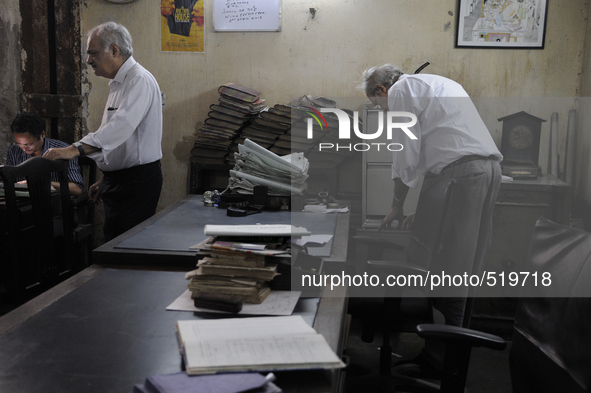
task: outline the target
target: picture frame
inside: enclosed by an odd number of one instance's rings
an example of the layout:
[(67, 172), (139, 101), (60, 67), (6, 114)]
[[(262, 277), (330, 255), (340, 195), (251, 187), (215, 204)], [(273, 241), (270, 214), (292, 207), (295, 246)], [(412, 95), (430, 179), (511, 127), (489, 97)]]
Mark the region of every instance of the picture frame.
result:
[(462, 48), (532, 49), (544, 49), (548, 4), (548, 0), (459, 0), (458, 5), (456, 39), (455, 48)]

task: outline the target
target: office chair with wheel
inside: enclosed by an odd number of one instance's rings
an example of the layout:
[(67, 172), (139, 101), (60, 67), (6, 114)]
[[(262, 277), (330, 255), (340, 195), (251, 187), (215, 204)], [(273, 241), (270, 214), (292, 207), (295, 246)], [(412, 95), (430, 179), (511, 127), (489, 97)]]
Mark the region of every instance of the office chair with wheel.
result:
[[(68, 161), (54, 161), (39, 157), (34, 157), (16, 166), (5, 166), (0, 169), (0, 177), (4, 185), (5, 197), (6, 226), (3, 247), (8, 249), (9, 259), (2, 261), (2, 269), (7, 288), (15, 303), (19, 304), (52, 286), (72, 273), (73, 261), (73, 231), (72, 208), (68, 185)], [(25, 177), (27, 184), (28, 197), (24, 198), (17, 197), (14, 184), (16, 179)], [(51, 191), (51, 172), (57, 172), (60, 182), (60, 194)]]
[[(538, 272), (538, 277), (547, 272), (545, 284), (538, 280), (537, 286), (533, 279), (522, 287), (514, 323), (514, 333), (509, 357), (512, 393), (553, 393), (558, 392), (591, 393), (591, 314), (591, 290), (589, 286), (591, 279), (591, 233), (560, 225), (541, 217), (536, 224), (532, 238), (527, 267), (530, 273)], [(447, 347), (442, 381), (439, 387), (424, 381), (407, 378), (402, 385), (412, 386), (414, 392), (425, 392), (464, 393), (471, 347), (482, 346), (497, 350), (504, 349), (504, 341), (499, 337), (468, 329), (441, 325), (425, 325), (417, 326), (418, 333), (421, 337), (445, 341)]]
[[(398, 260), (368, 260), (367, 265), (370, 272), (384, 276), (390, 275), (413, 274), (425, 277), (430, 266), (436, 262), (437, 256), (441, 248), (441, 240), (449, 203), (455, 184), (455, 180), (450, 178), (443, 178), (439, 181), (422, 186), (433, 188), (427, 192), (421, 192), (418, 202), (412, 230), (406, 248), (406, 253)], [(357, 307), (370, 309), (372, 315), (362, 315), (365, 320), (362, 333), (362, 340), (370, 342), (373, 338), (373, 331), (379, 328), (382, 332), (382, 343), (380, 349), (380, 375), (390, 375), (392, 366), (390, 336), (392, 332), (416, 332), (416, 326), (421, 323), (433, 323), (433, 308), (430, 300), (424, 292), (416, 288), (406, 290), (402, 287), (395, 286), (386, 288), (385, 298), (376, 299), (359, 299)], [(389, 248), (401, 249), (387, 240), (357, 237), (356, 241), (362, 244), (366, 244), (370, 250), (382, 252)], [(376, 300), (381, 304), (376, 308)], [(415, 228), (423, 228), (420, 232)]]

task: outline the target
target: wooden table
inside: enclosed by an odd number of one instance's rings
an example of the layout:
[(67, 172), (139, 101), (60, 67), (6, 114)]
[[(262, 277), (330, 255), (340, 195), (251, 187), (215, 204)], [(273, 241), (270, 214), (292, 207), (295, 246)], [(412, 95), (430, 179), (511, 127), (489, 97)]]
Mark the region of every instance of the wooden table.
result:
[[(183, 272), (137, 268), (109, 268), (93, 265), (10, 313), (0, 318), (0, 392), (31, 392), (130, 393), (135, 383), (142, 383), (149, 375), (181, 372), (181, 360), (173, 326), (177, 320), (219, 317), (219, 315), (164, 310), (170, 303), (183, 293), (187, 285)], [(320, 298), (300, 299), (294, 313), (300, 315), (328, 340), (330, 347), (340, 355), (345, 337), (346, 291), (342, 286), (330, 292), (325, 291)], [(339, 371), (310, 370), (293, 372), (278, 372), (276, 383), (286, 392), (329, 392), (341, 390), (343, 372)]]

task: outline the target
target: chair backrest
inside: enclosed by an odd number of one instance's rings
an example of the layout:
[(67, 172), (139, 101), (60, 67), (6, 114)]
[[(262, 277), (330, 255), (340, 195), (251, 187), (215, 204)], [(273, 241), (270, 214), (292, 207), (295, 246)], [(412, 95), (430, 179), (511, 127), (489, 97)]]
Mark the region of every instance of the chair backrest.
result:
[[(542, 218), (537, 221), (532, 238), (528, 263), (530, 269), (538, 271), (538, 286), (529, 286), (524, 298), (519, 299), (515, 320), (513, 341), (510, 356), (513, 393), (534, 392), (591, 392), (591, 292), (590, 288), (591, 276), (591, 233), (556, 224), (546, 219)], [(542, 273), (550, 273), (548, 285), (542, 284)]]
[(439, 176), (433, 181), (424, 181), (418, 202), (416, 212), (413, 223), (407, 254), (409, 262), (416, 264), (426, 269), (432, 265), (437, 255), (441, 248), (441, 240), (449, 204), (456, 181), (452, 178)]
[(95, 203), (91, 201), (88, 195), (88, 191), (92, 185), (96, 182), (97, 174), (96, 176), (97, 168), (95, 161), (85, 156), (77, 158), (81, 174), (84, 181), (84, 190), (82, 195), (73, 199), (74, 229), (75, 234), (74, 239), (76, 250), (79, 251), (78, 243), (83, 242), (87, 243), (87, 249), (81, 261), (84, 267), (90, 263), (92, 251), (94, 247), (94, 241)]
[[(72, 269), (73, 257), (73, 237), (71, 201), (68, 186), (68, 161), (54, 161), (39, 157), (34, 157), (16, 166), (5, 166), (0, 169), (0, 175), (4, 184), (7, 232), (8, 242), (5, 246), (10, 248), (10, 261), (2, 262), (4, 272), (11, 278), (9, 283), (16, 302), (23, 301), (56, 283), (59, 278)], [(17, 200), (14, 184), (17, 178), (26, 178), (29, 197), (25, 200)], [(57, 196), (51, 192), (51, 172), (56, 172), (60, 181), (59, 203)]]

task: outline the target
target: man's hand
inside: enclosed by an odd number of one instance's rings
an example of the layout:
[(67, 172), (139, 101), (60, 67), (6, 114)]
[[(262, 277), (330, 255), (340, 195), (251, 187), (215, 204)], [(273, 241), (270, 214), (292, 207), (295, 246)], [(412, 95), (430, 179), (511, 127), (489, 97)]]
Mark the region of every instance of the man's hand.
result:
[(397, 221), (398, 219), (398, 228), (400, 228), (404, 219), (402, 207), (397, 205), (393, 205), (390, 211), (387, 216), (383, 219), (378, 230), (380, 231), (386, 228), (386, 227), (390, 227), (391, 222), (396, 219)]
[(88, 194), (90, 199), (94, 202), (100, 201), (101, 200), (100, 196), (102, 191), (103, 178), (102, 178), (88, 188), (89, 189)]
[(69, 146), (62, 148), (50, 148), (44, 153), (42, 157), (52, 160), (56, 160), (60, 159), (67, 160), (71, 160), (79, 156), (79, 152), (77, 148), (73, 146)]
[(414, 221), (415, 213), (413, 212), (406, 217), (399, 228), (403, 230), (411, 230), (412, 226)]

